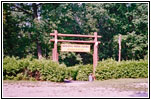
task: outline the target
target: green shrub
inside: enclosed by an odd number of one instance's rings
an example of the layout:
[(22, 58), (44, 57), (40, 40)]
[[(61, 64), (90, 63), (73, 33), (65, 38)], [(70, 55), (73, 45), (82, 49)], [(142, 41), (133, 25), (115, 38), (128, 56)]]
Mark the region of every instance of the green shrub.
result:
[(65, 77), (66, 67), (64, 66), (58, 66), (60, 65), (54, 62), (48, 61), (50, 62), (46, 61), (45, 60), (45, 64), (42, 64), (45, 66), (42, 66), (40, 71), (41, 75), (40, 79), (41, 78), (43, 80), (49, 80), (55, 82), (59, 82), (63, 81)]
[(79, 66), (75, 66), (73, 67), (67, 67), (66, 70), (66, 74), (65, 78), (70, 79), (68, 78), (73, 78), (71, 79), (76, 80), (77, 75), (79, 70)]
[(9, 58), (11, 57), (5, 57), (3, 61), (3, 72), (4, 78), (13, 79), (13, 77), (14, 77), (19, 73), (23, 71), (24, 67), (22, 66), (21, 68), (19, 65), (18, 59), (14, 58), (16, 57)]
[(36, 79), (32, 77), (30, 77), (29, 80), (32, 81), (36, 81)]
[(77, 75), (76, 80), (85, 81), (89, 80), (88, 79), (89, 74), (93, 72), (93, 68), (92, 65), (88, 64), (89, 65), (80, 65), (79, 68)]
[(24, 78), (24, 77), (23, 73), (19, 73), (19, 74), (16, 75), (18, 76), (14, 77), (14, 80), (23, 80)]
[(115, 78), (147, 78), (148, 76), (148, 62), (146, 61), (141, 60), (139, 61), (124, 61), (120, 62), (120, 63), (115, 61), (111, 59), (108, 59), (108, 60), (100, 62), (99, 63), (96, 69), (96, 78), (97, 80), (101, 80)]
[(5, 75), (4, 78), (6, 80), (13, 80), (14, 78), (14, 76)]
[(43, 60), (31, 59), (32, 58), (20, 59), (20, 60), (13, 57), (12, 58), (8, 57), (5, 57), (3, 60), (3, 73), (4, 79), (6, 79), (13, 80), (11, 79), (20, 80), (24, 79), (37, 80), (48, 80), (52, 81), (59, 82), (64, 80), (66, 71), (66, 67), (64, 65), (60, 65), (57, 63), (53, 62), (49, 60), (41, 59)]
[[(88, 79), (89, 74), (92, 73), (93, 69), (93, 65), (87, 64), (89, 65), (79, 65), (72, 67), (66, 67), (66, 66), (62, 64), (60, 65), (50, 60), (42, 59), (41, 60), (33, 59), (30, 57), (23, 59), (18, 59), (14, 57), (10, 58), (11, 57), (5, 57), (3, 60), (3, 79), (6, 80), (6, 79), (11, 80), (43, 80), (56, 82), (60, 82), (64, 81), (65, 78), (68, 79), (72, 78), (74, 80), (87, 81)], [(112, 59), (108, 59), (98, 63), (98, 65), (96, 68), (96, 79), (99, 80), (103, 80), (115, 78), (147, 78), (148, 76), (148, 64), (147, 60), (133, 61), (121, 61), (120, 63)]]

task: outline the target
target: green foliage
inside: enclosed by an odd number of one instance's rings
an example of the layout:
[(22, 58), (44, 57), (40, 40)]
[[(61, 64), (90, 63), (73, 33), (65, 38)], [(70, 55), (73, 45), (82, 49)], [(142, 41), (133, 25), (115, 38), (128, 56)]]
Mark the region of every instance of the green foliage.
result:
[(82, 63), (82, 59), (80, 55), (79, 54), (77, 55), (76, 53), (72, 52), (63, 52), (62, 54), (62, 51), (59, 55), (59, 62), (62, 63), (63, 63), (67, 66), (75, 66), (77, 64), (81, 64)]
[(11, 79), (17, 75), (19, 73), (23, 71), (24, 67), (25, 66), (20, 66), (19, 62), (18, 61), (15, 57), (9, 58), (11, 57), (5, 57), (3, 63), (3, 72), (4, 78), (6, 78), (10, 77), (10, 79)]
[[(148, 52), (147, 47), (148, 49), (148, 43), (147, 36), (143, 35), (144, 34), (138, 35), (134, 32), (131, 32), (133, 33), (129, 33), (128, 35), (122, 35), (122, 39), (121, 46), (122, 47), (121, 52), (122, 59), (126, 60), (133, 59), (139, 60), (140, 59), (145, 59), (145, 56), (149, 54), (146, 53)], [(112, 45), (114, 52), (113, 50), (113, 54), (114, 58), (118, 58), (118, 36), (120, 35), (115, 35), (114, 38), (113, 43), (113, 47)]]
[(116, 78), (147, 78), (148, 76), (148, 62), (146, 61), (141, 60), (139, 61), (124, 61), (120, 62), (120, 63), (115, 61), (111, 59), (106, 60), (101, 62), (100, 61), (96, 69), (96, 79), (99, 80), (109, 79)]
[(48, 80), (52, 81), (57, 82), (63, 81), (65, 77), (65, 73), (66, 71), (65, 66), (59, 66), (59, 64), (49, 61), (44, 61), (43, 64), (43, 66), (42, 66), (40, 71), (41, 75), (40, 79), (41, 78), (43, 80)]
[[(92, 35), (95, 31), (103, 37), (97, 40), (102, 42), (99, 46), (98, 52), (99, 60), (110, 58), (118, 59), (118, 34), (122, 34), (122, 49), (121, 53), (122, 57), (122, 60), (133, 60), (148, 59), (148, 3), (3, 3), (3, 47), (4, 54), (3, 71), (4, 79), (14, 79), (18, 80), (23, 79), (29, 79), (33, 80), (32, 78), (39, 80), (61, 81), (65, 78), (71, 78), (79, 80), (87, 80), (89, 75), (92, 71), (92, 65), (76, 65), (79, 64), (92, 64), (93, 55), (92, 52), (88, 53), (61, 53), (60, 49), (58, 49), (59, 57), (59, 62), (66, 65), (60, 65), (51, 61), (43, 59), (38, 60), (32, 58), (38, 58), (38, 53), (42, 53), (43, 58), (51, 58), (52, 53), (53, 43), (49, 43), (50, 38), (51, 38), (49, 34), (54, 30), (58, 30), (59, 33), (68, 34), (75, 34)], [(121, 78), (124, 77), (147, 77), (147, 69), (144, 64), (148, 63), (141, 61), (122, 61), (120, 64), (113, 60), (106, 60), (101, 62), (100, 62), (97, 68), (97, 79)], [(60, 39), (69, 40), (93, 40), (88, 38), (68, 37), (59, 37)], [(134, 70), (138, 70), (139, 72), (135, 71), (139, 74), (135, 74)], [(71, 66), (77, 66), (78, 67), (68, 67)], [(19, 59), (13, 57), (19, 57)], [(67, 64), (68, 68), (65, 67)], [(33, 57), (28, 57), (30, 55)]]
[(65, 78), (69, 79), (72, 78), (74, 80), (76, 80), (77, 75), (79, 70), (79, 66), (78, 65), (76, 66), (66, 68), (66, 74)]
[(16, 77), (14, 77), (14, 80), (26, 80), (26, 76), (24, 75), (22, 74), (24, 73), (19, 73), (19, 75), (18, 73)]
[(23, 80), (48, 80), (52, 81), (57, 82), (63, 81), (66, 76), (66, 67), (63, 65), (59, 65), (58, 63), (52, 62), (53, 61), (43, 59), (39, 60), (35, 59), (31, 59), (30, 57), (25, 59), (16, 60), (16, 58), (15, 57), (9, 58), (11, 57), (5, 57), (3, 63), (3, 73), (4, 79), (8, 79)]
[(78, 72), (76, 79), (77, 80), (83, 81), (87, 81), (88, 79), (89, 74), (92, 73), (93, 69), (92, 65), (88, 64), (89, 65), (80, 65), (78, 69), (79, 69)]
[[(11, 57), (5, 57), (3, 60), (3, 75), (4, 79), (15, 80), (43, 80), (47, 81), (60, 82), (64, 81), (64, 79), (70, 79), (83, 81), (87, 81), (88, 79), (89, 74), (92, 73), (93, 68), (92, 65), (88, 64), (89, 65), (77, 65), (73, 67), (66, 67), (65, 65), (56, 63), (49, 60), (43, 59), (39, 60), (35, 59), (31, 59), (30, 57), (25, 59), (16, 59), (15, 57), (9, 58)], [(119, 63), (112, 59), (107, 59), (109, 60), (104, 60), (98, 63), (98, 65), (96, 68), (96, 79), (99, 80), (109, 79), (116, 78), (147, 78), (148, 76), (148, 64), (147, 60), (133, 61), (123, 61)]]
[[(122, 60), (129, 60), (136, 59), (134, 60), (143, 59), (147, 56), (148, 52), (148, 3), (3, 3), (3, 32), (4, 56), (13, 56), (21, 58), (25, 58), (26, 56), (31, 55), (37, 59), (37, 46), (41, 47), (42, 54), (44, 58), (50, 58), (52, 53), (53, 43), (49, 43), (50, 38), (51, 38), (49, 34), (54, 30), (58, 30), (59, 33), (70, 34), (77, 34), (92, 35), (95, 31), (103, 37), (97, 40), (101, 41), (101, 44), (99, 44), (99, 60), (106, 59), (111, 57), (117, 60), (118, 52), (117, 35), (120, 34), (122, 35)], [(92, 53), (87, 55), (82, 53), (77, 53), (61, 54), (58, 49), (60, 56), (60, 62), (70, 66), (77, 64), (90, 64), (93, 62), (89, 59), (92, 58)], [(60, 39), (64, 39), (69, 40), (69, 39), (78, 40), (93, 40), (88, 38), (66, 37), (60, 37)], [(37, 11), (38, 15), (36, 18), (33, 9), (36, 9), (35, 12)], [(71, 62), (71, 57), (73, 61)], [(64, 57), (62, 56), (67, 55)]]
[[(106, 19), (102, 19), (100, 22), (100, 33), (102, 36), (102, 44), (100, 44), (100, 49), (99, 47), (100, 54), (99, 52), (100, 61), (103, 57), (103, 59), (111, 58), (118, 59), (118, 42), (115, 43), (115, 41), (118, 41), (117, 35), (120, 34), (123, 36), (122, 41), (122, 59), (126, 60), (130, 60), (134, 59), (136, 60), (140, 59), (144, 59), (144, 56), (147, 55), (147, 50), (148, 42), (147, 44), (148, 38), (147, 40), (148, 34), (147, 21), (148, 5), (144, 3), (145, 4), (139, 3), (132, 3), (134, 4), (128, 3), (124, 3), (126, 4), (120, 3), (115, 3), (113, 4), (109, 3), (103, 5), (107, 16), (104, 15)], [(127, 38), (126, 39), (126, 40), (123, 39)], [(142, 49), (143, 47), (143, 51)]]

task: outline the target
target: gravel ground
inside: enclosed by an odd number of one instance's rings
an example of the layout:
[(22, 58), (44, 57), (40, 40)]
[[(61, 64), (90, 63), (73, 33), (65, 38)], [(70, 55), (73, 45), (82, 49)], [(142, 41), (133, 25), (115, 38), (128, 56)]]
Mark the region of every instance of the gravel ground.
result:
[[(126, 90), (125, 89), (123, 90), (116, 87), (116, 85), (118, 86), (119, 84), (114, 83), (114, 84), (113, 88), (112, 85), (108, 86), (109, 85), (103, 86), (105, 85), (98, 85), (98, 81), (97, 84), (93, 84), (96, 82), (80, 82), (74, 81), (70, 83), (59, 83), (44, 81), (32, 81), (34, 82), (28, 81), (4, 81), (3, 84), (3, 95), (4, 99), (6, 97), (12, 98), (15, 97), (19, 97), (23, 98), (32, 97), (36, 98), (37, 97), (48, 97), (46, 98), (55, 97), (72, 97), (70, 98), (77, 97), (100, 97), (98, 98), (105, 97), (127, 97), (148, 97), (148, 94), (146, 89), (148, 89), (148, 83), (138, 83), (132, 82), (134, 83), (127, 86), (133, 87), (137, 90), (130, 89)], [(141, 88), (141, 89), (138, 88), (142, 87)], [(102, 84), (104, 84), (103, 82)], [(100, 82), (101, 84), (101, 81)]]

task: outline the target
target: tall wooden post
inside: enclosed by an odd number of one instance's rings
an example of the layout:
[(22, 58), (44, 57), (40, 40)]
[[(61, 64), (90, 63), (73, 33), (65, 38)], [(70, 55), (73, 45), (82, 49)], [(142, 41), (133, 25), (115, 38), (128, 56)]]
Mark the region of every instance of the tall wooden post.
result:
[(54, 30), (55, 38), (54, 36), (55, 39), (53, 51), (53, 56), (52, 54), (53, 58), (53, 61), (58, 62), (58, 58), (57, 47), (57, 34), (58, 34), (57, 30)]
[(121, 60), (121, 35), (120, 33), (118, 41), (119, 43), (119, 51), (118, 58), (119, 56), (118, 61), (119, 63)]
[(98, 61), (98, 45), (97, 36), (97, 32), (95, 32), (94, 35), (94, 43), (95, 41), (94, 47), (93, 60), (93, 75), (95, 78), (95, 72)]

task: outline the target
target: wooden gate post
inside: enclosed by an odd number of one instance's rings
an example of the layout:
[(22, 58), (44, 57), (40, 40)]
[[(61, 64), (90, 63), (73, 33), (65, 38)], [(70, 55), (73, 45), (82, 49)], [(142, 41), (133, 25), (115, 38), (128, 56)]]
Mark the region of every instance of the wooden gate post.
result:
[(53, 61), (58, 62), (58, 58), (57, 47), (57, 41), (58, 43), (57, 38), (57, 34), (58, 34), (57, 30), (54, 30), (55, 38), (54, 36), (55, 39), (53, 51), (52, 55), (53, 53), (52, 57), (53, 55)]
[(98, 45), (97, 36), (97, 32), (94, 32), (94, 43), (95, 41), (94, 47), (93, 60), (93, 75), (95, 79), (95, 72), (98, 61)]
[(121, 60), (121, 33), (119, 36), (119, 41), (118, 39), (119, 45), (119, 52), (118, 57), (119, 55), (118, 62), (122, 61)]

